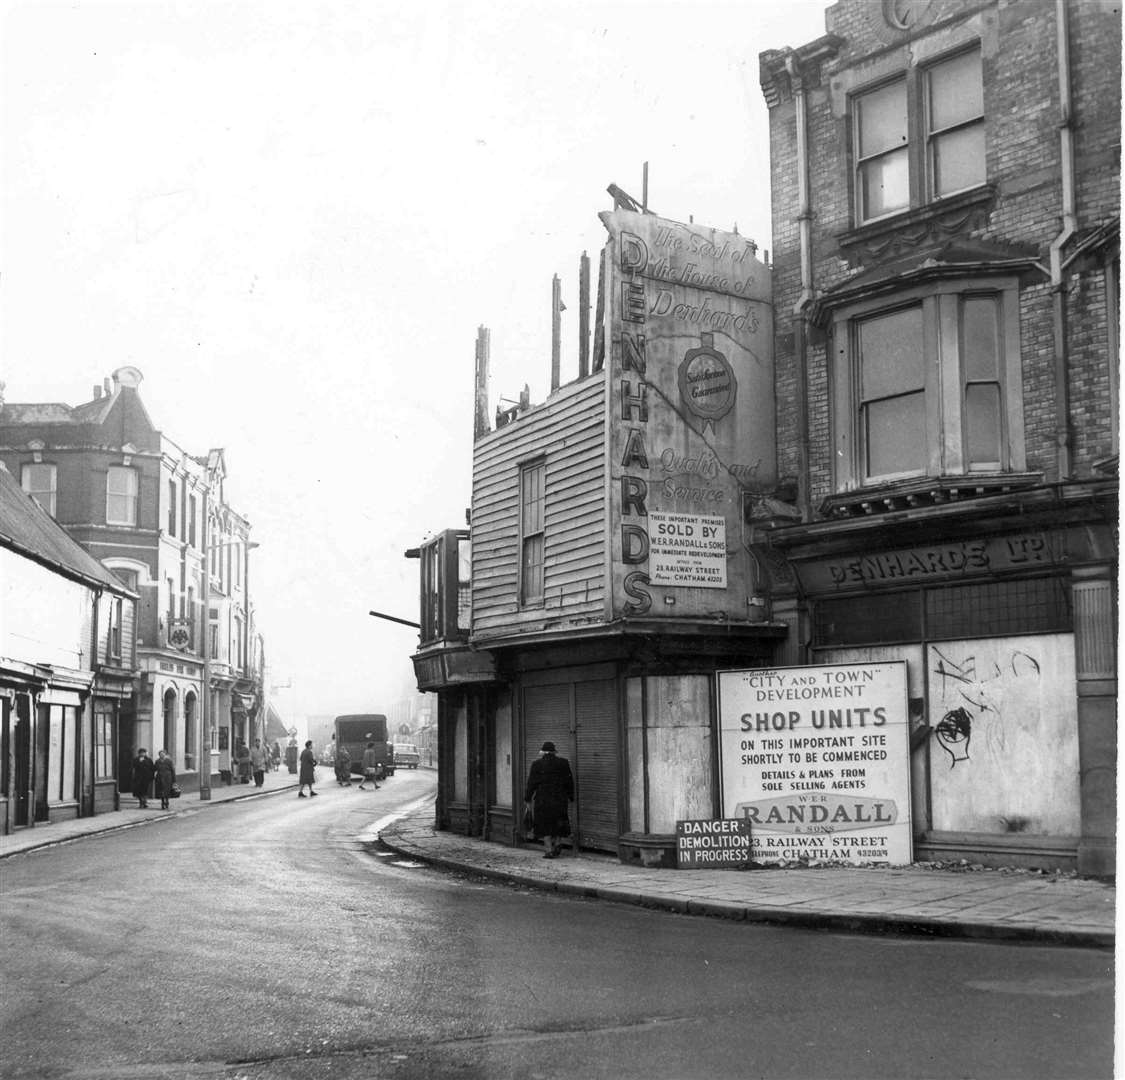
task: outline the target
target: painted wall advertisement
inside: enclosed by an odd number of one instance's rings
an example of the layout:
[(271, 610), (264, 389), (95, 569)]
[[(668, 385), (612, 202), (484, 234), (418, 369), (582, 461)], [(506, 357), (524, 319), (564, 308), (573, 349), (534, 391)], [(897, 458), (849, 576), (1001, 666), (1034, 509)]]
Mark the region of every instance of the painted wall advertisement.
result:
[(732, 620), (750, 617), (749, 596), (756, 591), (753, 561), (741, 541), (744, 495), (770, 490), (776, 481), (770, 273), (752, 241), (739, 235), (626, 210), (600, 214), (610, 236), (603, 254), (607, 301), (605, 330), (608, 395), (609, 513), (612, 586), (608, 593), (609, 617), (714, 615), (721, 610)]
[(912, 860), (912, 834), (909, 783), (909, 733), (906, 664), (900, 661), (719, 672), (718, 676), (723, 817), (749, 820), (754, 862), (771, 863), (801, 859), (864, 863), (906, 864)]

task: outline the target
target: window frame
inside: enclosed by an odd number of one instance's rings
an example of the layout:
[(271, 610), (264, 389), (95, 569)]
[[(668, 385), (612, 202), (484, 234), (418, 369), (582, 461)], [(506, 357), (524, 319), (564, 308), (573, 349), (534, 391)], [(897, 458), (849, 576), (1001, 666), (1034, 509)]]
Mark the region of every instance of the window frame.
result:
[[(535, 608), (544, 606), (545, 600), (546, 457), (539, 456), (520, 463), (518, 467), (518, 517), (519, 531), (517, 584), (520, 608)], [(528, 496), (527, 489), (529, 478), (538, 477), (539, 494)], [(528, 557), (538, 545), (538, 560)]]
[[(904, 72), (863, 88), (852, 94), (849, 103), (852, 131), (852, 175), (854, 194), (854, 219), (857, 225), (864, 225), (884, 220), (909, 211), (915, 204), (915, 194), (913, 188), (914, 167), (913, 160), (916, 137), (912, 120), (910, 82), (909, 73)], [(864, 156), (861, 152), (861, 103), (864, 98), (871, 98), (896, 85), (902, 85), (905, 100), (906, 122), (906, 147), (894, 147)], [(866, 189), (863, 179), (865, 167), (899, 152), (905, 148), (907, 165), (907, 205), (868, 217), (863, 214), (864, 196)]]
[[(852, 216), (855, 229), (879, 224), (924, 208), (937, 207), (949, 199), (987, 186), (987, 111), (984, 104), (983, 49), (981, 39), (961, 43), (947, 51), (849, 91), (847, 106), (852, 193)], [(862, 101), (900, 82), (904, 87), (906, 115), (907, 205), (871, 216), (864, 215), (864, 168), (879, 158), (885, 158), (900, 148), (888, 149), (862, 157), (860, 151)], [(972, 53), (977, 56), (982, 88), (980, 114), (937, 130), (932, 127), (932, 91), (934, 70)], [(983, 177), (977, 183), (938, 194), (935, 173), (935, 147), (942, 138), (954, 132), (978, 126), (983, 132), (981, 171)]]
[[(934, 391), (931, 366), (926, 360), (927, 319), (924, 304), (916, 300), (910, 303), (857, 316), (850, 321), (849, 329), (852, 336), (852, 349), (855, 387), (857, 450), (861, 460), (865, 461), (870, 452), (870, 417), (872, 405), (906, 397), (908, 393), (886, 394), (880, 397), (868, 396), (864, 393), (863, 358), (860, 340), (863, 325), (879, 319), (917, 310), (919, 314), (921, 341), (923, 352), (921, 392), (923, 396), (923, 415), (926, 431), (925, 445), (929, 446), (930, 408), (928, 403)], [(866, 467), (862, 469), (869, 482), (886, 482), (925, 474), (924, 470), (900, 470), (868, 477)]]
[[(921, 149), (924, 157), (925, 203), (935, 203), (977, 188), (987, 182), (986, 130), (984, 100), (983, 52), (979, 41), (973, 45), (958, 48), (925, 63), (920, 69), (921, 119)], [(933, 72), (944, 65), (952, 63), (974, 52), (978, 59), (977, 69), (981, 85), (981, 105), (979, 114), (967, 119), (961, 119), (938, 130), (934, 128), (933, 107)], [(938, 193), (937, 188), (937, 166), (936, 147), (939, 141), (953, 133), (979, 127), (982, 133), (981, 164), (982, 178), (975, 183)]]
[(168, 490), (169, 502), (167, 524), (167, 531), (169, 536), (174, 538), (177, 534), (177, 484), (174, 478), (169, 478), (168, 483)]
[[(106, 524), (123, 526), (136, 527), (138, 522), (139, 478), (137, 470), (131, 466), (111, 465), (107, 467), (106, 480)], [(111, 507), (114, 499), (125, 499), (131, 510), (131, 517), (119, 518), (111, 515)], [(111, 484), (113, 477), (129, 477), (131, 490), (122, 492), (113, 490)]]
[[(52, 518), (56, 518), (57, 510), (58, 469), (56, 464), (51, 462), (24, 462), (21, 466), (21, 472), (20, 481), (22, 490), (35, 500)], [(41, 490), (32, 490), (28, 478), (30, 470), (48, 470), (50, 478), (50, 488), (45, 492)], [(41, 496), (45, 494), (49, 497), (49, 506), (44, 505)]]
[[(832, 312), (831, 417), (835, 493), (877, 487), (914, 477), (929, 478), (1022, 472), (1026, 467), (1019, 320), (1019, 282), (1015, 276), (952, 278), (915, 286), (889, 297), (875, 297), (840, 306)], [(866, 470), (864, 431), (861, 421), (856, 327), (865, 318), (906, 308), (912, 304), (922, 305), (924, 367), (926, 375), (926, 464), (924, 470), (892, 475), (869, 475)], [(997, 303), (998, 365), (1001, 403), (1000, 468), (985, 465), (973, 467), (968, 459), (964, 402), (965, 370), (962, 313), (965, 298), (994, 297)]]

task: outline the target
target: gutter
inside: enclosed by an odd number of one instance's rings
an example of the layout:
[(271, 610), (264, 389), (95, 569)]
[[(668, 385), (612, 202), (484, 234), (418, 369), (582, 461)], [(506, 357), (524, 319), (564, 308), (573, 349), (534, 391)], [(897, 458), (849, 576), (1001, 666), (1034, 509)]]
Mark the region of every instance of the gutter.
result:
[(1068, 478), (1071, 472), (1067, 335), (1066, 282), (1062, 251), (1077, 230), (1074, 151), (1073, 112), (1070, 71), (1070, 45), (1067, 15), (1067, 0), (1056, 0), (1057, 48), (1060, 103), (1060, 163), (1062, 178), (1062, 229), (1049, 246), (1049, 266), (1053, 313), (1056, 450), (1057, 477), (1060, 481)]
[(797, 410), (798, 486), (797, 504), (803, 520), (811, 519), (808, 458), (808, 412), (807, 387), (807, 338), (808, 310), (813, 298), (811, 235), (811, 205), (808, 170), (807, 101), (805, 86), (794, 55), (791, 51), (784, 59), (785, 68), (790, 77), (795, 106), (798, 191), (798, 212), (801, 292), (792, 310), (794, 317), (794, 345), (798, 393)]

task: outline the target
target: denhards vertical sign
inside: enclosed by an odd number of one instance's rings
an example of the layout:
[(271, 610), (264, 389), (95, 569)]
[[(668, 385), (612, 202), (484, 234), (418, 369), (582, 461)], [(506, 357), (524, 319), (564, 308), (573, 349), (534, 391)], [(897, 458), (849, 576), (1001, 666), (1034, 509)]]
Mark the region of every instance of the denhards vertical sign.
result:
[(607, 445), (609, 449), (610, 617), (725, 615), (735, 621), (749, 618), (748, 599), (755, 590), (752, 561), (741, 542), (743, 494), (768, 489), (776, 482), (770, 271), (757, 257), (755, 245), (743, 236), (620, 209), (600, 215), (611, 237), (604, 252), (606, 281), (606, 365), (608, 378)]
[(749, 819), (754, 861), (763, 863), (807, 859), (904, 864), (913, 859), (909, 785), (909, 732), (905, 662), (866, 663), (720, 672), (718, 676), (723, 817)]

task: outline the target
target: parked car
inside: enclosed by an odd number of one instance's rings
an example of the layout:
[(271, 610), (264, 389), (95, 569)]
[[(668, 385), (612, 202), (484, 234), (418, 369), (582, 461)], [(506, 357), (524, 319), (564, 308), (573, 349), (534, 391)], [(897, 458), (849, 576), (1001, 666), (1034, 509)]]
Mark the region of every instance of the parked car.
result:
[(396, 766), (407, 767), (413, 769), (417, 768), (420, 763), (420, 754), (417, 747), (411, 744), (394, 744), (394, 762)]

